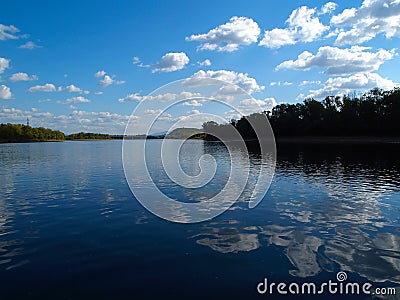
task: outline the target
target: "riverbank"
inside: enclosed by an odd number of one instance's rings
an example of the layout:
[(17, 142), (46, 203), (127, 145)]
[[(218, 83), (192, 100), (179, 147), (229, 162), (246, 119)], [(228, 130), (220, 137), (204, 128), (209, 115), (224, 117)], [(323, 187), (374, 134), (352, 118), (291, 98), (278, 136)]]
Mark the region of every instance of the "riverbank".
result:
[(48, 140), (0, 140), (0, 144), (11, 143), (36, 143), (53, 142), (64, 142), (65, 140), (50, 139)]

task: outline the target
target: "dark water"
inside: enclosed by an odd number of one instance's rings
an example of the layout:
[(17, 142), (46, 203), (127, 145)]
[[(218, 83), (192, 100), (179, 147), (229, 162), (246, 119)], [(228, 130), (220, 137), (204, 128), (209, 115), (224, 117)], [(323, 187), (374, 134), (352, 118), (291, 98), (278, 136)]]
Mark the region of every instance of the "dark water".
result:
[[(176, 224), (157, 218), (141, 206), (133, 196), (125, 180), (121, 159), (121, 142), (117, 141), (18, 144), (0, 144), (0, 299), (19, 298), (52, 298), (56, 299), (107, 298), (149, 299), (156, 298), (180, 299), (193, 298), (229, 299), (276, 298), (270, 295), (257, 295), (256, 285), (265, 278), (275, 282), (311, 282), (320, 283), (336, 279), (337, 272), (345, 271), (348, 277), (347, 281), (372, 283), (376, 287), (399, 286), (400, 280), (400, 147), (395, 145), (317, 146), (279, 145), (276, 173), (270, 189), (262, 202), (255, 209), (248, 209), (244, 198), (226, 212), (211, 221), (195, 224)], [(196, 173), (197, 162), (192, 160), (193, 153), (207, 153), (215, 156), (219, 165), (216, 181), (189, 197), (211, 197), (226, 181), (230, 167), (239, 168), (226, 159), (223, 147), (217, 143), (190, 141), (183, 149), (181, 156), (184, 171)], [(155, 159), (149, 170), (164, 192), (183, 201), (189, 195), (164, 179)], [(254, 170), (261, 163), (256, 153), (250, 153), (250, 163)], [(161, 141), (150, 141), (156, 149)]]

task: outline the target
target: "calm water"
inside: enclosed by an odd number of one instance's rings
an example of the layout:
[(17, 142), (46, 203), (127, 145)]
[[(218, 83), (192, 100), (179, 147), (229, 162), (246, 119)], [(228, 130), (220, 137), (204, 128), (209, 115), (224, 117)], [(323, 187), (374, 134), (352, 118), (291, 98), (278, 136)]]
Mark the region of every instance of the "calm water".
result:
[[(120, 141), (96, 141), (54, 143), (0, 144), (0, 291), (2, 299), (13, 298), (39, 298), (72, 299), (93, 297), (100, 298), (185, 298), (208, 297), (224, 299), (272, 298), (258, 295), (255, 286), (266, 277), (273, 282), (311, 282), (320, 283), (335, 279), (337, 271), (346, 271), (349, 281), (370, 282), (377, 286), (398, 286), (400, 282), (400, 175), (399, 146), (279, 146), (276, 173), (270, 189), (262, 202), (254, 209), (248, 209), (245, 196), (228, 211), (211, 221), (197, 224), (176, 224), (157, 218), (142, 207), (133, 196), (126, 182), (122, 166)], [(192, 157), (205, 153), (215, 156), (219, 167), (215, 179), (206, 187), (195, 192), (182, 189), (167, 180), (157, 159), (152, 160), (150, 172), (163, 192), (182, 201), (193, 198), (212, 197), (226, 182), (230, 165), (225, 148), (221, 144), (190, 140), (181, 151), (182, 168), (189, 174), (198, 172), (198, 164)], [(257, 153), (251, 153), (250, 162), (253, 172), (262, 163)], [(158, 149), (161, 141), (149, 141), (149, 146)]]

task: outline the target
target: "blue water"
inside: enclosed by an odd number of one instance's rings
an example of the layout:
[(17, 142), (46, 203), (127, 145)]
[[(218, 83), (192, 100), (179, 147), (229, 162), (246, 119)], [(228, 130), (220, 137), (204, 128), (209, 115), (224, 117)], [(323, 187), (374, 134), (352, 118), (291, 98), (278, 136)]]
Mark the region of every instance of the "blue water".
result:
[[(254, 209), (249, 209), (243, 198), (228, 211), (213, 220), (196, 224), (177, 224), (160, 219), (144, 209), (132, 194), (125, 179), (121, 159), (121, 141), (87, 141), (83, 142), (0, 144), (0, 291), (2, 299), (17, 298), (52, 298), (56, 299), (117, 298), (141, 299), (164, 298), (172, 299), (201, 298), (237, 299), (268, 298), (257, 294), (256, 285), (265, 278), (275, 282), (324, 282), (330, 279), (335, 280), (337, 271), (345, 271), (349, 281), (371, 283), (375, 286), (398, 286), (400, 281), (400, 172), (399, 147), (394, 145), (322, 146), (278, 145), (278, 159), (275, 177), (268, 192), (261, 203)], [(219, 165), (216, 178), (208, 187), (190, 195), (165, 179), (156, 160), (150, 166), (150, 172), (165, 193), (182, 201), (187, 197), (211, 197), (225, 182), (231, 165), (224, 147), (215, 142), (189, 141), (181, 152), (183, 169), (189, 173), (197, 173), (198, 163), (191, 159), (193, 153), (205, 153), (215, 156)], [(250, 161), (252, 170), (262, 163), (256, 152), (250, 152)], [(160, 140), (149, 141), (149, 147), (159, 147)]]

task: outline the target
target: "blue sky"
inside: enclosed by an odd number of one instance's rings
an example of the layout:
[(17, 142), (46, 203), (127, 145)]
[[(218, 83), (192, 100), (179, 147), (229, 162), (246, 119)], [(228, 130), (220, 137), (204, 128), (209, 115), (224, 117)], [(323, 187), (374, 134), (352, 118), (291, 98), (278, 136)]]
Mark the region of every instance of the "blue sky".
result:
[[(400, 0), (367, 0), (362, 1), (288, 1), (284, 2), (262, 1), (245, 2), (241, 1), (114, 1), (6, 1), (0, 11), (0, 122), (25, 123), (28, 116), (32, 125), (49, 127), (69, 133), (80, 131), (122, 133), (133, 110), (144, 97), (161, 86), (180, 79), (204, 77), (222, 80), (238, 85), (251, 95), (253, 100), (240, 98), (236, 104), (246, 113), (268, 108), (276, 104), (302, 102), (307, 96), (322, 100), (325, 96), (354, 92), (360, 93), (376, 86), (390, 90), (400, 82), (398, 49), (400, 33)], [(166, 127), (184, 116), (208, 112), (206, 103), (193, 99), (163, 119)], [(156, 115), (162, 106), (156, 97), (152, 104), (135, 117), (138, 123), (147, 116)], [(219, 115), (226, 119), (236, 115), (223, 112)]]

